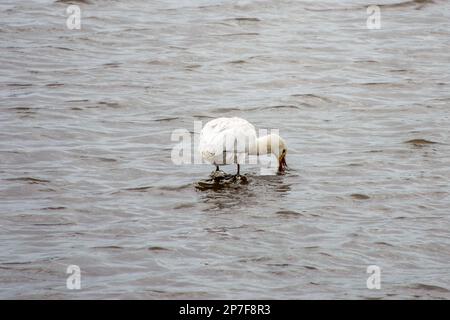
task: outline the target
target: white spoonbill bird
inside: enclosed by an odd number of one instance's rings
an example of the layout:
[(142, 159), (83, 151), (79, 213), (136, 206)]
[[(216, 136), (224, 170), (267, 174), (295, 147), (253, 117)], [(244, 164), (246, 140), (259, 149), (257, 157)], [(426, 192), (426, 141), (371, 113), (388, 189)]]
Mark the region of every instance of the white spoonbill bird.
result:
[(250, 155), (255, 155), (274, 154), (278, 160), (278, 171), (283, 172), (287, 165), (285, 159), (287, 152), (287, 147), (285, 142), (278, 134), (270, 134), (258, 138), (254, 126), (246, 120), (238, 117), (229, 118), (221, 117), (207, 122), (200, 133), (199, 150), (204, 160), (216, 166), (216, 171), (219, 171), (219, 165), (237, 164), (237, 177), (240, 173), (240, 167)]

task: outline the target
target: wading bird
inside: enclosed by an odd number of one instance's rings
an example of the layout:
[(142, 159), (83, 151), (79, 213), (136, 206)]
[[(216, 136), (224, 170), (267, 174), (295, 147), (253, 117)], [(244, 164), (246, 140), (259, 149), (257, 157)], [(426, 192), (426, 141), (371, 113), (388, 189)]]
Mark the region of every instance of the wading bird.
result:
[(236, 176), (240, 176), (240, 164), (246, 163), (248, 156), (257, 155), (274, 154), (278, 160), (278, 171), (283, 172), (287, 166), (285, 158), (287, 153), (287, 147), (285, 142), (278, 134), (270, 134), (257, 138), (255, 127), (246, 120), (238, 117), (228, 118), (221, 117), (210, 121), (202, 128), (200, 135), (199, 150), (204, 160), (216, 166), (216, 172), (219, 172), (219, 165), (237, 164), (237, 171)]

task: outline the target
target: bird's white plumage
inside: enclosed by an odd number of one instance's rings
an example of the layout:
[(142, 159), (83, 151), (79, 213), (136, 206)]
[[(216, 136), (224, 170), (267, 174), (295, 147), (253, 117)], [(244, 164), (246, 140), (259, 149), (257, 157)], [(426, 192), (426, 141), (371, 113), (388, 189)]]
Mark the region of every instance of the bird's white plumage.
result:
[(242, 163), (244, 158), (248, 155), (250, 149), (254, 148), (256, 140), (256, 131), (253, 125), (242, 118), (234, 117), (232, 118), (219, 118), (209, 121), (203, 128), (200, 134), (199, 151), (205, 161), (217, 165), (221, 164)]

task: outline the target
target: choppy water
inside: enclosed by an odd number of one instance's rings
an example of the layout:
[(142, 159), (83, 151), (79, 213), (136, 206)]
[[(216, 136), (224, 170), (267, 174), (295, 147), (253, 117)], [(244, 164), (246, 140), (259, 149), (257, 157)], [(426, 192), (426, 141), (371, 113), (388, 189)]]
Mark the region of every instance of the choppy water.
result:
[[(0, 10), (0, 298), (274, 298), (278, 299), (367, 298), (450, 298), (449, 106), (450, 102), (450, 3), (446, 1), (381, 1), (381, 30), (366, 29), (366, 1), (205, 1), (100, 1), (1, 1)], [(184, 128), (192, 132), (194, 120), (205, 121), (220, 116), (241, 116), (261, 128), (278, 128), (292, 150), (286, 159), (292, 169), (285, 176), (259, 176), (258, 167), (245, 166), (249, 185), (218, 190), (196, 191), (194, 183), (209, 176), (213, 166), (201, 165), (174, 166), (170, 159), (172, 130)], [(67, 30), (65, 10), (69, 3), (78, 3), (82, 11), (82, 30)], [(66, 290), (66, 266), (74, 264), (82, 268), (81, 291)], [(366, 289), (368, 264), (381, 267), (381, 290)]]

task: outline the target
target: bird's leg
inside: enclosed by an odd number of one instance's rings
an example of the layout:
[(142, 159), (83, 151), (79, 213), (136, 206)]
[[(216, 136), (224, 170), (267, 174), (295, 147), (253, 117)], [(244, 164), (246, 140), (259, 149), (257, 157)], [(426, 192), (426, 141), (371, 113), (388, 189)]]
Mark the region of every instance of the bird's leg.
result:
[(215, 180), (217, 181), (224, 178), (225, 177), (225, 173), (219, 169), (219, 165), (215, 164), (216, 168), (216, 170), (212, 172), (210, 176)]
[(234, 181), (239, 181), (239, 183), (243, 184), (247, 184), (248, 182), (247, 178), (245, 176), (241, 176), (240, 173), (240, 164), (237, 164), (237, 172), (235, 176), (233, 178)]

